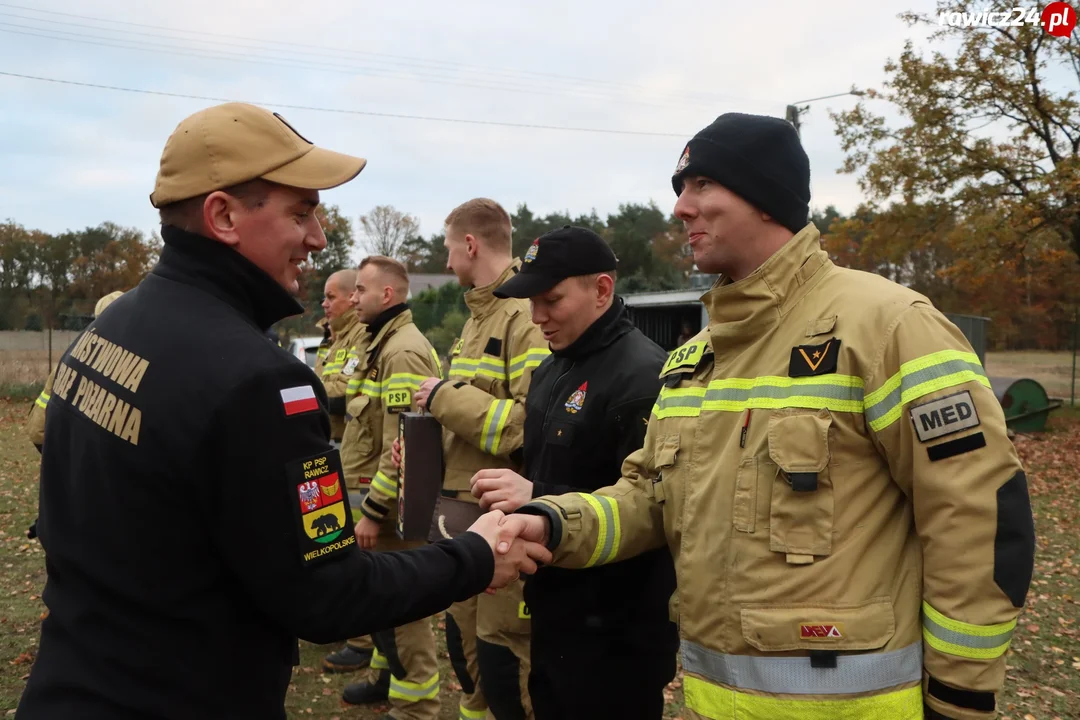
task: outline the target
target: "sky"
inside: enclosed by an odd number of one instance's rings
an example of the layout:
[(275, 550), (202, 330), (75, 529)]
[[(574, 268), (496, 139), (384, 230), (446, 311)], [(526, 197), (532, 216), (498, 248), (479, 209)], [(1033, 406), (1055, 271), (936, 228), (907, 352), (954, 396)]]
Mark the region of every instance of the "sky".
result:
[[(903, 10), (933, 11), (930, 1), (781, 0), (768, 3), (624, 0), (583, 2), (510, 3), (487, 0), (370, 2), (366, 0), (187, 0), (177, 3), (112, 0), (0, 0), (0, 73), (256, 103), (277, 111), (316, 145), (365, 157), (369, 164), (355, 181), (322, 194), (354, 220), (378, 204), (390, 204), (419, 218), (423, 235), (441, 232), (443, 219), (454, 206), (476, 195), (494, 198), (512, 211), (523, 202), (535, 212), (616, 213), (620, 203), (654, 201), (667, 213), (675, 203), (670, 177), (687, 139), (725, 111), (783, 116), (788, 103), (858, 88), (882, 88), (886, 58), (898, 56), (907, 38), (922, 43), (921, 33), (896, 17)], [(0, 217), (51, 233), (112, 222), (150, 232), (158, 226), (149, 198), (164, 142), (182, 118), (217, 101), (117, 91), (0, 75)], [(812, 207), (852, 211), (861, 200), (856, 177), (837, 173), (844, 156), (827, 112), (853, 108), (859, 99), (850, 95), (812, 103), (801, 127), (812, 170)], [(604, 130), (596, 132), (439, 121), (434, 118)], [(882, 101), (868, 101), (875, 112), (891, 114)]]

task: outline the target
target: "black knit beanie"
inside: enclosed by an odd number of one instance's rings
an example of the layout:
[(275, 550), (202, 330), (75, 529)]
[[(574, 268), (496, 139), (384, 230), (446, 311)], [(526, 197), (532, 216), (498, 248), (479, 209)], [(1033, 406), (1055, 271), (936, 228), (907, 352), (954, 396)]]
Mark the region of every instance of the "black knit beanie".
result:
[(790, 123), (778, 118), (738, 113), (727, 113), (719, 117), (710, 125), (695, 135), (686, 146), (671, 180), (677, 195), (681, 193), (683, 178), (689, 176), (703, 176), (716, 181), (797, 234), (808, 222), (810, 194), (810, 175), (809, 162), (796, 131)]

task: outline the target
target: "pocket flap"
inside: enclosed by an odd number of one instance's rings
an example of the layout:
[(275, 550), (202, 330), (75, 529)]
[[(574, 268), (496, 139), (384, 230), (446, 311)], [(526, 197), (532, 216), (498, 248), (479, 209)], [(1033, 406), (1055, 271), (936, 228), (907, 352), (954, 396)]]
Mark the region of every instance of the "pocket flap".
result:
[(350, 419), (355, 419), (359, 417), (370, 402), (370, 396), (362, 394), (357, 394), (348, 402), (346, 410)]
[(831, 413), (826, 409), (815, 412), (802, 411), (795, 414), (775, 414), (769, 418), (769, 456), (785, 473), (819, 473), (827, 467), (830, 457), (828, 438), (828, 433), (831, 422)]
[(882, 648), (894, 634), (895, 622), (892, 604), (890, 598), (877, 598), (858, 604), (776, 605), (745, 606), (741, 612), (742, 633), (747, 643), (760, 651), (823, 650), (870, 650)]
[(655, 467), (659, 469), (673, 466), (676, 462), (680, 441), (680, 434), (671, 434), (663, 437), (655, 453)]

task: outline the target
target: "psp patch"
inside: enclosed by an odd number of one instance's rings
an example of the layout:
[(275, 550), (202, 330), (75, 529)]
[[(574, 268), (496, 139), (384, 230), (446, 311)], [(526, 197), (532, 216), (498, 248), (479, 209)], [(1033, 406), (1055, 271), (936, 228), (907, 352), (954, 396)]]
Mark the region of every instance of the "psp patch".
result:
[(344, 481), (340, 458), (337, 449), (289, 463), (286, 468), (296, 517), (301, 559), (304, 565), (329, 558), (355, 545), (348, 495), (344, 490)]
[(388, 412), (393, 413), (407, 412), (410, 408), (412, 403), (412, 393), (410, 389), (397, 389), (385, 391), (384, 397), (384, 404)]
[(911, 407), (910, 415), (917, 437), (924, 443), (968, 429), (978, 427), (981, 423), (973, 399), (968, 390)]
[(807, 377), (835, 373), (837, 369), (838, 359), (841, 342), (838, 338), (834, 337), (821, 345), (803, 345), (792, 348), (789, 365), (789, 377)]
[(661, 371), (661, 377), (680, 369), (690, 370), (696, 367), (703, 357), (708, 345), (707, 340), (701, 340), (683, 345), (671, 352)]

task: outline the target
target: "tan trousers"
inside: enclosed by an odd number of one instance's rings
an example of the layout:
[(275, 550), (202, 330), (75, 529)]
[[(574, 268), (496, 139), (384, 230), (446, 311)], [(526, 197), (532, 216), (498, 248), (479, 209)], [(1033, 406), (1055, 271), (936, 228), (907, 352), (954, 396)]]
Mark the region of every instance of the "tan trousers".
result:
[(462, 688), (462, 693), (458, 709), (458, 720), (484, 720), (488, 715), (488, 706), (480, 686), (480, 673), (477, 655), (477, 614), (478, 596), (465, 601), (453, 604), (447, 612), (446, 629), (447, 645), (452, 664)]
[[(372, 635), (375, 647), (368, 675), (368, 682), (376, 683), (383, 669), (391, 672), (389, 696), (392, 717), (396, 720), (437, 720), (442, 709), (438, 696), (440, 680), (435, 637), (430, 617), (389, 630), (377, 632)], [(422, 546), (423, 542), (405, 543), (398, 538), (395, 531), (396, 516), (392, 513), (382, 524), (375, 551), (390, 551)]]
[[(531, 621), (522, 596), (523, 582), (519, 580), (492, 595), (484, 594), (477, 596), (477, 637), (480, 642), (478, 655), (481, 682), (488, 705), (497, 720), (506, 720), (501, 715), (523, 717), (527, 720), (533, 720), (534, 716), (528, 689), (528, 679), (531, 666), (530, 651)], [(520, 705), (515, 703), (514, 694)]]

